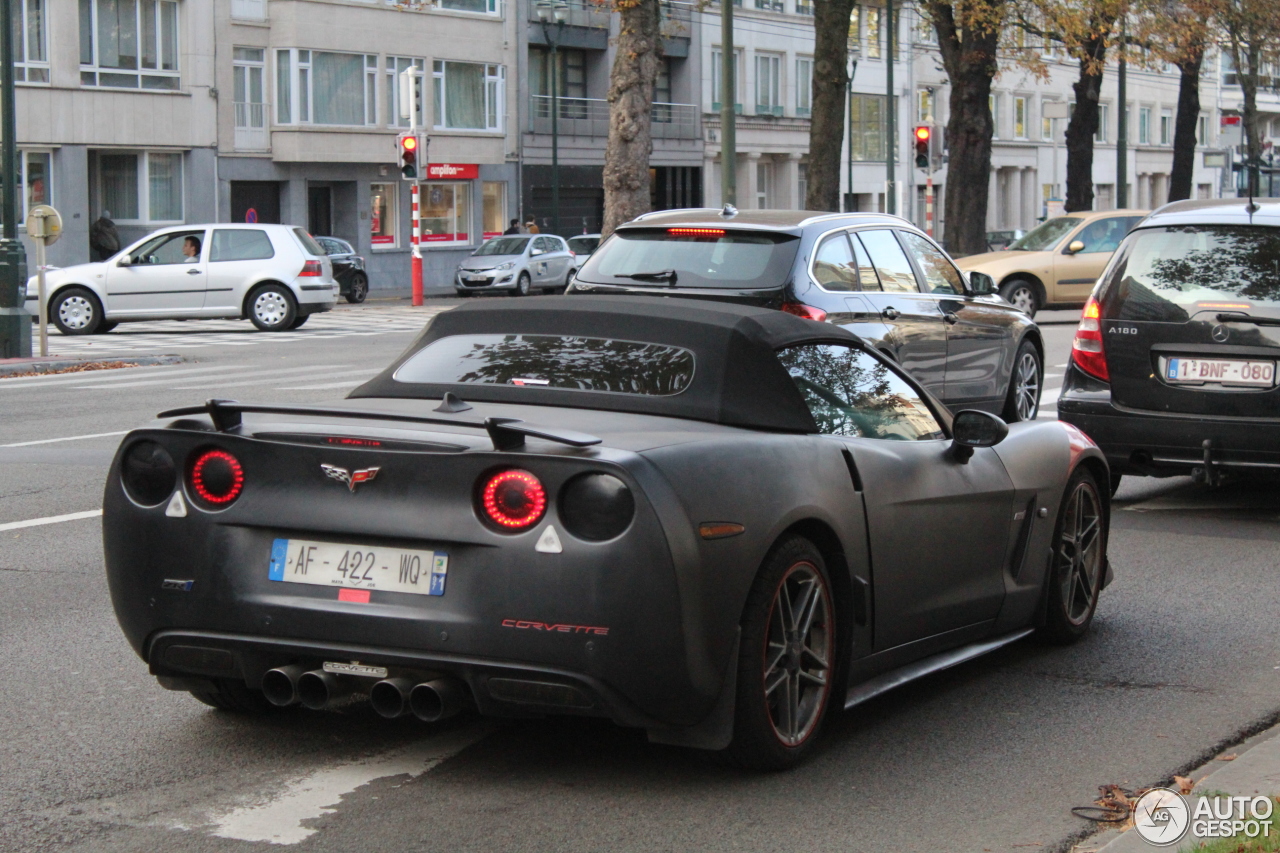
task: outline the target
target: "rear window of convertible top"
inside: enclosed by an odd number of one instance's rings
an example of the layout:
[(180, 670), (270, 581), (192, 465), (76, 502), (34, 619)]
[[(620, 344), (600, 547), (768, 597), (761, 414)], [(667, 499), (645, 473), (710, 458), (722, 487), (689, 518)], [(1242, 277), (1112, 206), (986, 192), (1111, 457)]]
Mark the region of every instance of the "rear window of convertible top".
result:
[(450, 336), (436, 340), (409, 358), (393, 375), (397, 382), (423, 384), (475, 384), (562, 389), (653, 396), (672, 396), (686, 390), (694, 375), (695, 361), (693, 353), (683, 348), (641, 342), (585, 337), (535, 334), (476, 334)]

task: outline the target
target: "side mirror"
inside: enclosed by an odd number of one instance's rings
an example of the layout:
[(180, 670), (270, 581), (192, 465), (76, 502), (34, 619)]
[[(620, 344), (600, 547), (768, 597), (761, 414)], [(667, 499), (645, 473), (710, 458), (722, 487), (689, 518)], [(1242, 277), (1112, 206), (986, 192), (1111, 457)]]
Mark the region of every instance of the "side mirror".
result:
[(124, 254), (117, 262), (117, 266), (123, 267), (132, 265), (133, 262), (130, 255)]
[(974, 271), (968, 273), (970, 290), (973, 294), (978, 296), (989, 295), (996, 293), (996, 285), (993, 277), (985, 273)]
[(1085, 249), (1085, 244), (1079, 240), (1074, 240), (1067, 246), (1066, 253), (1073, 255), (1082, 251)]
[(965, 463), (972, 457), (975, 448), (991, 447), (1001, 442), (1008, 435), (1008, 425), (997, 416), (984, 411), (968, 409), (962, 411), (955, 415), (952, 426), (953, 438), (952, 455), (958, 462)]
[(544, 250), (535, 248), (530, 252), (531, 257), (534, 257), (542, 255), (545, 253)]

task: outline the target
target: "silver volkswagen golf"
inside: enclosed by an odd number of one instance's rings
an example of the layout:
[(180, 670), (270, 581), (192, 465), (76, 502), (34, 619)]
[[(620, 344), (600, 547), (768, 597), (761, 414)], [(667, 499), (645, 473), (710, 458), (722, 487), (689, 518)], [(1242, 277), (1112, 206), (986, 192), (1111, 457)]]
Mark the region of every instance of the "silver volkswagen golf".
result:
[(577, 268), (576, 257), (562, 238), (551, 235), (514, 235), (491, 238), (461, 262), (455, 275), (455, 288), (460, 297), (486, 292), (510, 292), (514, 295), (529, 295), (533, 290), (556, 291), (566, 288)]

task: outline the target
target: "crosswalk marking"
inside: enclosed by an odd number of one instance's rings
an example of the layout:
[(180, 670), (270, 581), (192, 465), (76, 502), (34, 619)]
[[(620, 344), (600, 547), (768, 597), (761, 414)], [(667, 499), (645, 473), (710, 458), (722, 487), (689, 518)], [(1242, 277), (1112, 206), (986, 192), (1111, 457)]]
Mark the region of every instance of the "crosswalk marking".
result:
[(80, 440), (85, 440), (97, 438), (118, 436), (127, 434), (127, 430), (117, 431), (93, 434), (36, 440), (12, 443), (0, 445), (0, 448), (12, 448)]

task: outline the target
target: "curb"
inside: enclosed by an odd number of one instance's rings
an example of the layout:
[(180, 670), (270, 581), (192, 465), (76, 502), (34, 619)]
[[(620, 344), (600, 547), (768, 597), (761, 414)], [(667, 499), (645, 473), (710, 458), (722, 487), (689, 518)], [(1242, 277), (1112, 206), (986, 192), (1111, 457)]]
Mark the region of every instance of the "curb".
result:
[(174, 355), (152, 356), (135, 356), (124, 355), (110, 358), (96, 357), (70, 358), (25, 358), (0, 360), (0, 377), (31, 374), (35, 375), (51, 373), (84, 364), (102, 362), (122, 362), (130, 366), (150, 366), (183, 363), (186, 359), (182, 356)]
[[(1260, 795), (1270, 797), (1280, 794), (1280, 724), (1267, 730), (1226, 751), (1237, 756), (1234, 760), (1226, 762), (1212, 759), (1188, 774), (1195, 782), (1193, 793), (1212, 791), (1244, 796)], [(1148, 853), (1159, 850), (1167, 851), (1193, 849), (1197, 841), (1188, 835), (1178, 846), (1158, 846), (1147, 842), (1133, 830), (1122, 831), (1111, 829), (1101, 833), (1073, 848), (1073, 853)], [(1202, 778), (1197, 778), (1211, 767), (1211, 771)], [(1280, 805), (1275, 814), (1280, 819)]]

